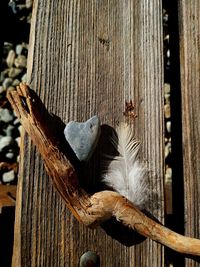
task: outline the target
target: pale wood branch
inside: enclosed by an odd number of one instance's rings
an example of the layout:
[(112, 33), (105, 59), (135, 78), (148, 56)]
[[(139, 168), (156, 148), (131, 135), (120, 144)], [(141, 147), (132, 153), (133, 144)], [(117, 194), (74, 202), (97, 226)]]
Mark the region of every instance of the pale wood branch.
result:
[(146, 216), (124, 197), (115, 192), (109, 191), (101, 191), (90, 196), (80, 187), (77, 175), (75, 170), (65, 154), (60, 147), (60, 142), (56, 137), (55, 133), (52, 129), (54, 118), (48, 112), (35, 92), (26, 85), (20, 84), (16, 90), (8, 91), (7, 97), (25, 129), (38, 149), (44, 161), (46, 169), (53, 182), (55, 187), (66, 203), (67, 206), (76, 218), (87, 226), (94, 227), (114, 216), (125, 225), (146, 237), (148, 237), (181, 253), (196, 255), (200, 256), (200, 240), (183, 236), (176, 233), (170, 230)]

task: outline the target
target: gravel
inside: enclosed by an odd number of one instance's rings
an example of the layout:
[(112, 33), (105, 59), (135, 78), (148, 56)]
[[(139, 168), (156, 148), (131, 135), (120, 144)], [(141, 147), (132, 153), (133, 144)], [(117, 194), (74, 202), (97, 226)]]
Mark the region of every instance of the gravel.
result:
[[(16, 40), (12, 42), (5, 40), (3, 50), (3, 55), (1, 67), (0, 78), (0, 183), (7, 184), (17, 184), (17, 171), (16, 164), (18, 164), (19, 158), (20, 134), (22, 127), (20, 124), (19, 120), (14, 113), (6, 97), (6, 92), (10, 89), (17, 86), (21, 81), (26, 81), (26, 70), (28, 49), (28, 45), (25, 41), (21, 40), (19, 42)], [(11, 14), (17, 17), (15, 18), (27, 25), (30, 23), (31, 13), (31, 9), (34, 1), (28, 0), (13, 0), (8, 3), (8, 11), (14, 14)], [(17, 30), (14, 24), (13, 25), (13, 29)]]

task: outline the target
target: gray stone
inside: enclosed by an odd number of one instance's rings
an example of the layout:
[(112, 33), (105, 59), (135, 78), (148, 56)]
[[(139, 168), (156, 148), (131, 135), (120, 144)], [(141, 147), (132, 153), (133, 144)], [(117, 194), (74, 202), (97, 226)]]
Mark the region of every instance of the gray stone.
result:
[(0, 140), (0, 152), (7, 147), (12, 144), (13, 140), (12, 137), (8, 136), (3, 136)]
[(6, 135), (7, 136), (13, 137), (12, 136), (14, 135), (15, 127), (11, 125), (8, 125), (8, 126), (4, 131)]
[(170, 104), (170, 95), (171, 94), (167, 93), (165, 95), (165, 102), (166, 104)]
[(16, 47), (16, 53), (17, 55), (21, 55), (23, 50), (23, 45), (22, 44), (18, 44)]
[(13, 82), (13, 79), (9, 77), (10, 78), (5, 78), (4, 83), (3, 81), (3, 86), (6, 90), (9, 86), (11, 86)]
[(9, 159), (13, 159), (14, 157), (14, 153), (12, 152), (8, 152), (7, 154), (6, 152), (6, 157)]
[(20, 81), (17, 79), (15, 79), (12, 84), (12, 86), (16, 87), (16, 86), (20, 84)]
[(171, 90), (170, 85), (171, 84), (165, 83), (164, 86), (164, 90), (165, 94), (169, 94)]
[(26, 73), (22, 76), (21, 81), (24, 83), (28, 82), (27, 81), (27, 74)]
[(7, 123), (11, 122), (14, 118), (13, 113), (9, 110), (5, 108), (3, 109), (4, 108), (0, 108), (0, 121), (2, 121), (6, 123)]
[(99, 254), (98, 256), (95, 252), (91, 251), (86, 251), (80, 258), (79, 267), (89, 267), (87, 266), (96, 267), (100, 267), (100, 259)]
[(26, 68), (27, 64), (27, 58), (23, 55), (18, 55), (18, 56), (15, 60), (15, 66), (18, 68)]
[(99, 120), (97, 116), (93, 116), (92, 118), (85, 122), (81, 123), (72, 121), (67, 124), (64, 130), (64, 134), (67, 141), (80, 161), (85, 161), (89, 160), (90, 157), (94, 151), (100, 135), (100, 124)]
[(165, 118), (167, 118), (167, 119), (171, 117), (171, 112), (170, 105), (169, 104), (165, 104), (164, 108)]
[(18, 137), (14, 140), (17, 142), (18, 146), (19, 147), (20, 147), (21, 141), (21, 137)]
[(20, 122), (19, 118), (16, 118), (13, 123), (13, 125), (19, 125), (20, 123)]
[(15, 179), (15, 175), (14, 170), (10, 170), (12, 171), (6, 172), (2, 175), (2, 179), (4, 183), (8, 183), (13, 181)]
[[(23, 70), (19, 68), (15, 68), (13, 67), (11, 68), (10, 69), (8, 75), (10, 78), (16, 78), (22, 71)], [(13, 85), (13, 80), (12, 83)]]
[(171, 155), (171, 142), (168, 142), (165, 146), (165, 157), (166, 159), (169, 155), (170, 153)]
[(168, 133), (171, 133), (171, 121), (167, 121), (166, 124), (166, 128)]
[(33, 0), (26, 0), (26, 8), (29, 9), (31, 8), (33, 4)]
[(15, 57), (16, 55), (14, 50), (10, 50), (6, 59), (7, 66), (9, 67), (9, 68), (13, 66), (15, 59)]
[(168, 183), (172, 182), (172, 169), (169, 167), (167, 167), (165, 174), (165, 182)]

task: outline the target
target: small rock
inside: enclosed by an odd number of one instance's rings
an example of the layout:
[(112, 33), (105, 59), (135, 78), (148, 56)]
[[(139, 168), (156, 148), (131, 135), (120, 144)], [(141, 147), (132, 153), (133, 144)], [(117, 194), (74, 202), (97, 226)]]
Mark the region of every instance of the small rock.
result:
[(16, 125), (14, 126), (19, 125), (20, 125), (20, 120), (17, 118), (16, 118), (13, 123), (13, 125)]
[(170, 142), (166, 144), (165, 149), (165, 158), (167, 158), (171, 152), (171, 143)]
[(12, 145), (10, 144), (14, 141), (13, 140), (10, 136), (3, 136), (0, 140), (0, 152), (4, 149), (10, 145)]
[(21, 139), (21, 137), (18, 137), (14, 140), (17, 142), (18, 146), (19, 147), (20, 147)]
[(88, 251), (84, 253), (80, 258), (79, 267), (85, 267), (89, 266), (94, 267), (100, 267), (100, 259), (99, 254), (98, 256), (95, 252), (91, 251)]
[(15, 59), (15, 57), (16, 55), (14, 50), (10, 50), (6, 59), (7, 66), (9, 67), (9, 68), (13, 66)]
[(11, 86), (13, 82), (13, 79), (9, 77), (10, 78), (5, 78), (4, 83), (3, 81), (3, 86), (6, 90), (9, 86)]
[(18, 55), (18, 56), (15, 60), (15, 66), (18, 68), (26, 68), (27, 64), (27, 58), (23, 55)]
[(9, 159), (13, 159), (14, 157), (14, 153), (12, 152), (8, 152), (7, 154), (6, 152), (6, 157)]
[(16, 47), (16, 53), (17, 55), (21, 55), (23, 50), (23, 45), (22, 44), (18, 44)]
[(167, 121), (166, 124), (166, 128), (168, 133), (171, 133), (171, 121)]
[[(10, 78), (16, 78), (22, 71), (23, 70), (19, 68), (15, 68), (13, 67), (11, 68), (10, 69), (8, 75)], [(13, 84), (13, 81), (12, 82)]]
[(168, 48), (167, 53), (167, 58), (170, 58), (170, 50)]
[(164, 92), (165, 94), (169, 94), (171, 90), (170, 85), (171, 84), (165, 83), (164, 86)]
[(13, 137), (12, 136), (14, 135), (15, 127), (11, 125), (8, 125), (8, 126), (4, 131), (6, 135), (7, 136)]
[(26, 8), (29, 9), (31, 8), (33, 4), (33, 0), (26, 0)]
[(0, 121), (2, 121), (6, 123), (7, 123), (11, 122), (14, 118), (14, 117), (10, 110), (9, 110), (5, 108), (6, 109), (0, 108)]
[(171, 117), (171, 112), (170, 105), (169, 104), (165, 104), (164, 108), (165, 118), (167, 118), (167, 119)]
[(87, 161), (90, 157), (94, 151), (100, 135), (100, 124), (99, 120), (97, 116), (94, 116), (85, 122), (81, 123), (73, 121), (69, 122), (66, 126), (64, 130), (64, 134), (67, 141), (80, 161)]
[(8, 183), (13, 181), (15, 179), (15, 175), (14, 170), (10, 170), (12, 171), (7, 172), (2, 175), (2, 179), (4, 183)]
[(15, 79), (12, 84), (12, 86), (16, 87), (17, 86), (21, 83), (20, 82), (18, 79)]
[(20, 134), (21, 135), (23, 127), (22, 126), (21, 124), (18, 128), (18, 130)]
[(21, 81), (24, 83), (28, 82), (27, 81), (27, 74), (26, 73), (22, 76)]
[(165, 96), (165, 103), (168, 104), (170, 103), (170, 94), (166, 93)]
[(167, 168), (165, 174), (165, 181), (166, 183), (170, 183), (172, 180), (172, 168), (168, 167)]

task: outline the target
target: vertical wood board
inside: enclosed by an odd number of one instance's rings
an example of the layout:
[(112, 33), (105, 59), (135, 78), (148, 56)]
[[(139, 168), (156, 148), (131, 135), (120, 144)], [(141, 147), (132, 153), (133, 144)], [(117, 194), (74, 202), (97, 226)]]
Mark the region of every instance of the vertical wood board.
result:
[[(200, 238), (200, 209), (199, 205), (200, 199), (200, 170), (199, 166), (200, 162), (200, 152), (199, 148), (200, 140), (200, 18), (200, 4), (199, 0), (189, 1), (182, 0), (184, 1), (179, 1), (179, 17), (180, 39), (180, 58), (181, 80), (182, 108), (183, 146), (183, 160), (185, 209), (185, 235), (193, 237)], [(198, 262), (194, 260), (186, 260), (186, 266), (200, 266)]]
[[(135, 111), (138, 116), (134, 125), (136, 135), (142, 142), (142, 154), (149, 169), (151, 197), (149, 209), (157, 219), (163, 222), (163, 160), (163, 83), (162, 38), (162, 8), (160, 0), (116, 1), (112, 0), (92, 1), (68, 1), (64, 0), (54, 1), (35, 0), (30, 39), (30, 46), (28, 64), (28, 79), (31, 86), (40, 96), (49, 110), (66, 122), (72, 120), (83, 121), (96, 114), (100, 117), (101, 123), (114, 127), (119, 122), (125, 120), (123, 113), (125, 106), (125, 101), (132, 99), (135, 104)], [(21, 212), (17, 213), (15, 231), (15, 241), (13, 261), (13, 267), (16, 262), (22, 266), (78, 266), (78, 261), (83, 252), (90, 250), (96, 251), (101, 260), (101, 266), (111, 267), (122, 266), (163, 266), (163, 247), (148, 239), (136, 245), (125, 245), (111, 237), (101, 228), (91, 230), (78, 223), (68, 211), (61, 199), (53, 189), (50, 178), (46, 174), (40, 156), (26, 136), (24, 146), (21, 152), (20, 176), (17, 206)], [(92, 191), (97, 183), (95, 179), (100, 173), (98, 160), (93, 159), (88, 168), (91, 179), (85, 181)], [(97, 159), (101, 158), (100, 153), (103, 148), (98, 148)]]

